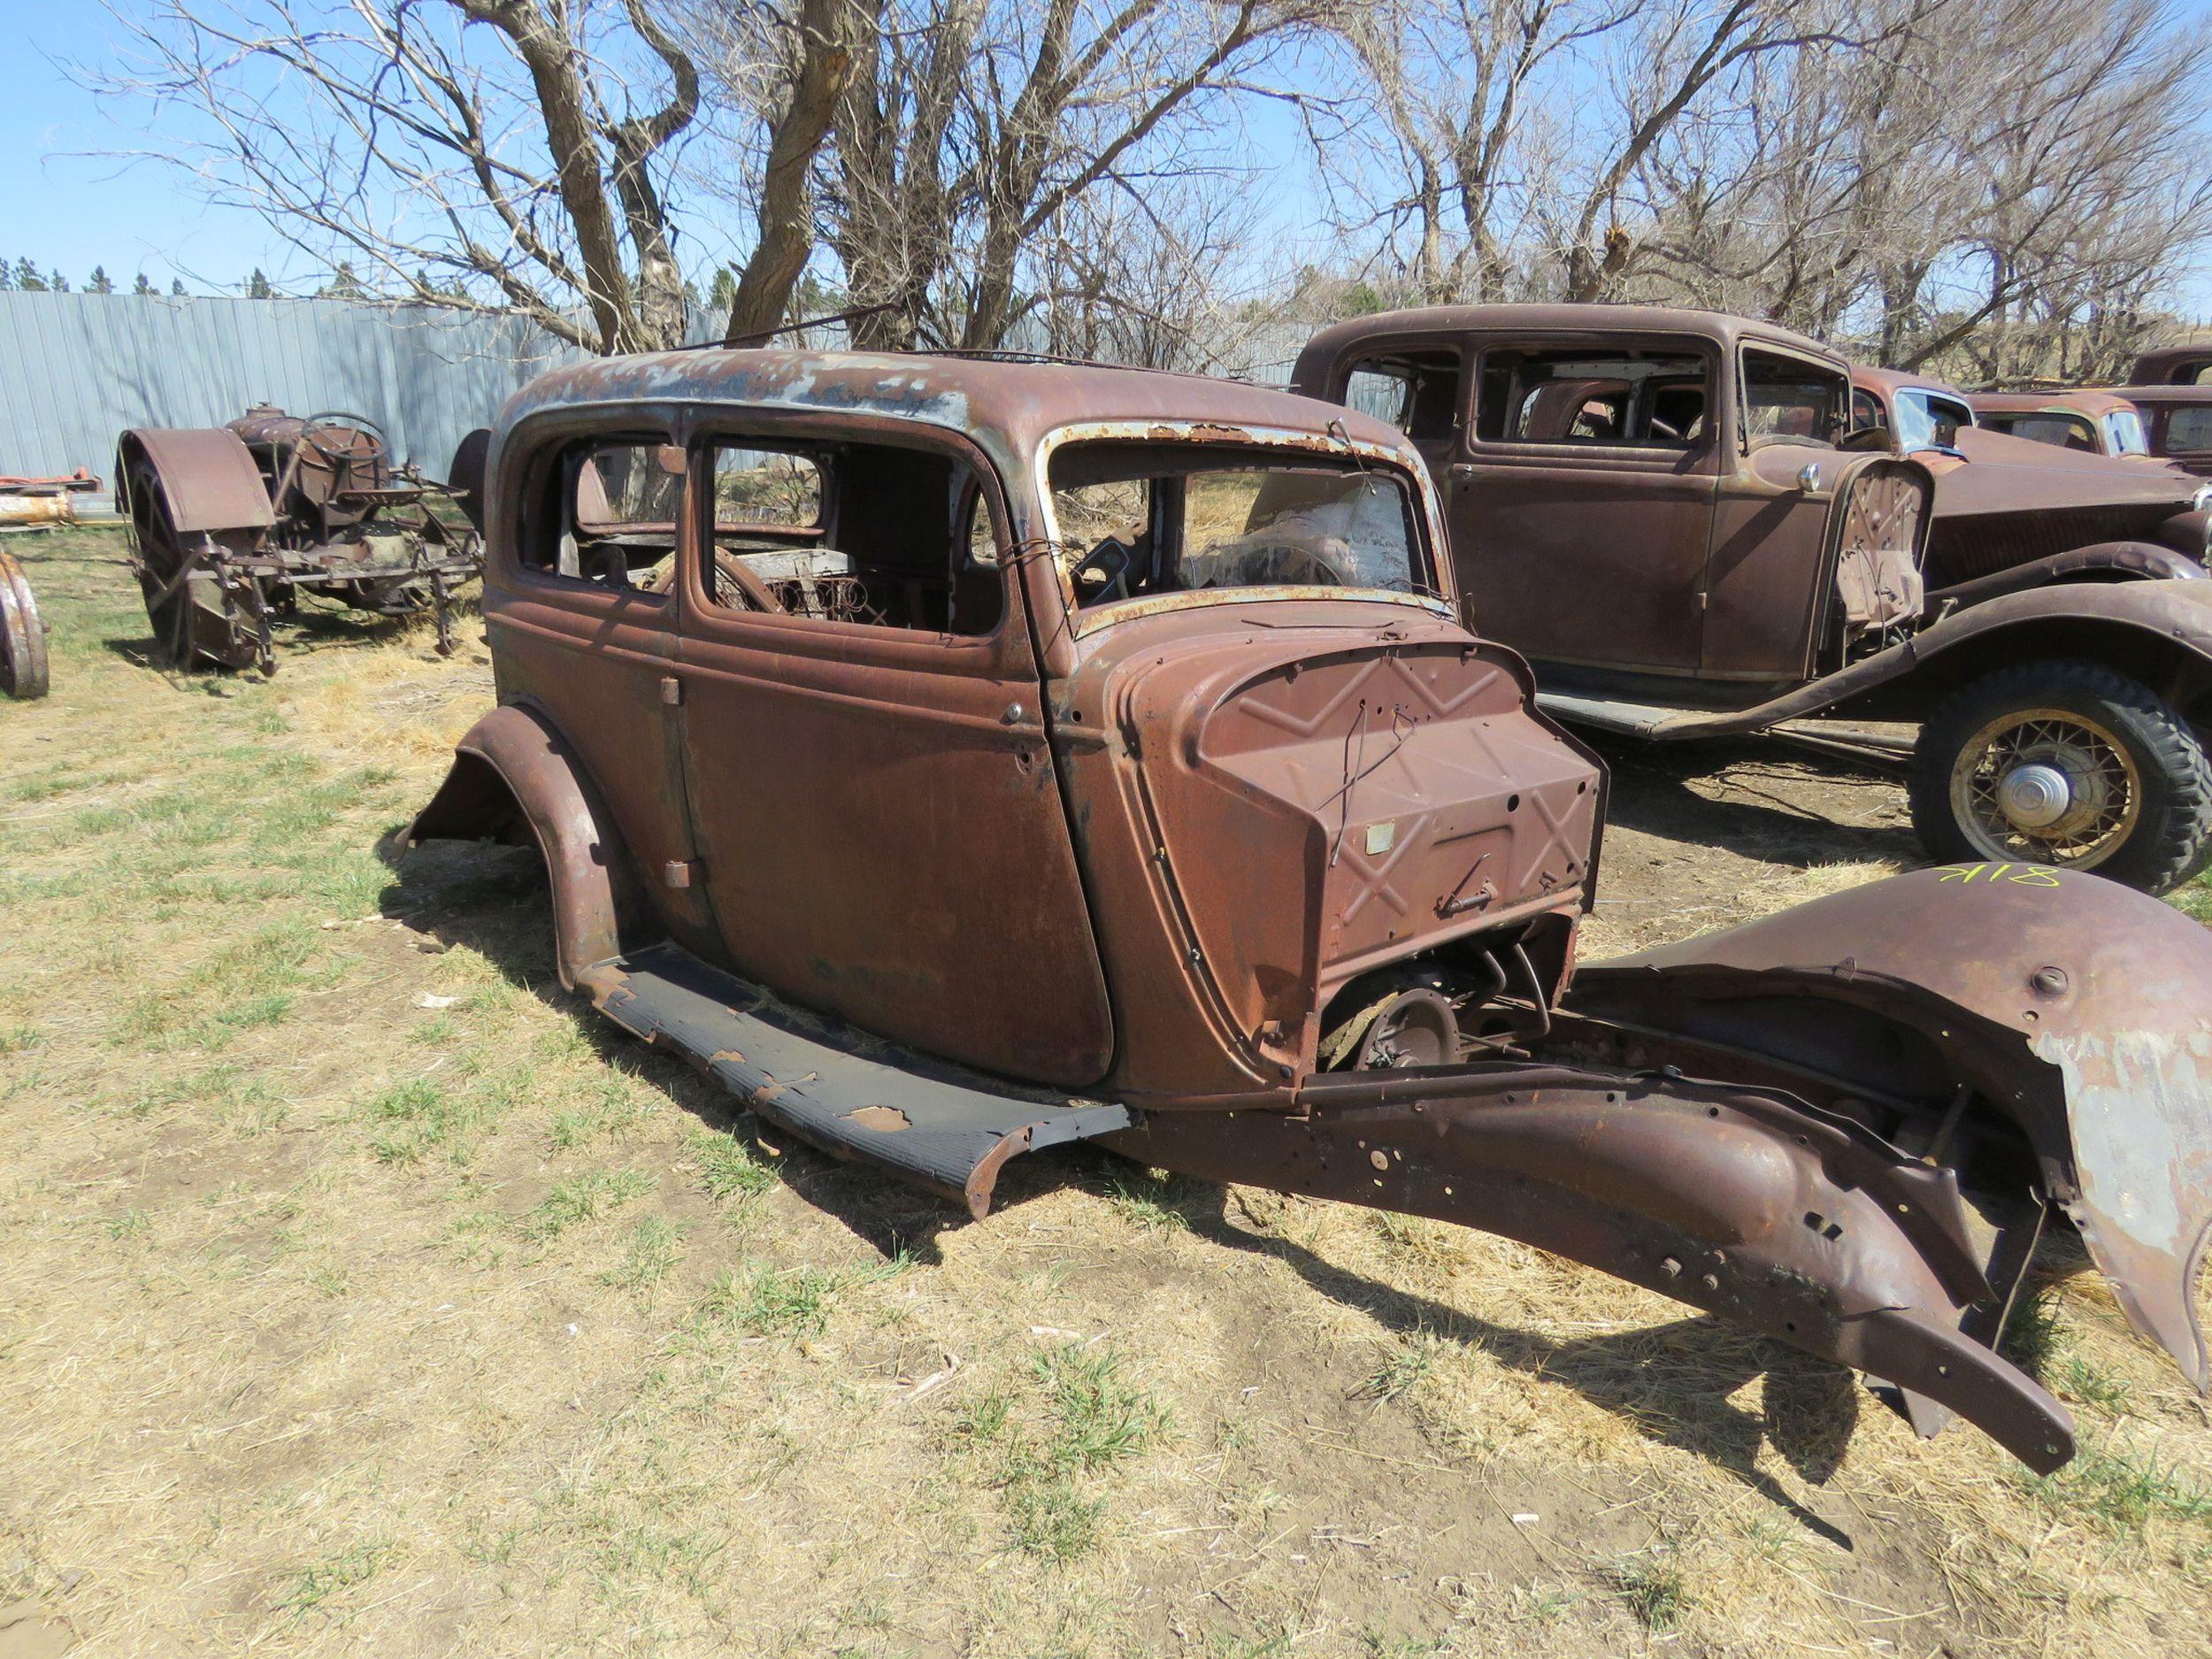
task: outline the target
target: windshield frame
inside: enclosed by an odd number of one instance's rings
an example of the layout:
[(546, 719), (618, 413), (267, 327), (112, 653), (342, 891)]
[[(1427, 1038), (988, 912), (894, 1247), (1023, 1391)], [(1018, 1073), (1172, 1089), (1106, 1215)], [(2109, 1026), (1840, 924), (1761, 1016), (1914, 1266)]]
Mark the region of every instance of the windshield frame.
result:
[(1079, 638), (1133, 617), (1210, 606), (1302, 600), (1390, 604), (1457, 619), (1454, 574), (1438, 551), (1447, 547), (1437, 500), (1424, 464), (1407, 449), (1331, 433), (1262, 426), (1225, 426), (1218, 421), (1148, 420), (1075, 422), (1052, 429), (1040, 442), (1033, 462), (1033, 495), (1044, 542), (1057, 547), (1062, 539), (1050, 479), (1051, 457), (1064, 445), (1102, 442), (1151, 446), (1182, 442), (1250, 460), (1253, 450), (1280, 449), (1285, 465), (1296, 465), (1302, 458), (1352, 459), (1388, 472), (1413, 498), (1410, 518), (1425, 576), (1438, 595), (1366, 588), (1289, 584), (1187, 590), (1080, 606), (1069, 574), (1056, 557), (1053, 562), (1067, 628)]

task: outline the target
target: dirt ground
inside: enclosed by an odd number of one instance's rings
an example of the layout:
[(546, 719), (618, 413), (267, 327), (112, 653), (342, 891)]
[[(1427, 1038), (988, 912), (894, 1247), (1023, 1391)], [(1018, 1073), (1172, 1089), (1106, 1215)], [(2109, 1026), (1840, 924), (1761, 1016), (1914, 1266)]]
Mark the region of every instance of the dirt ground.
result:
[[(629, 1042), (557, 988), (541, 884), (524, 855), (463, 846), (400, 855), (393, 839), (492, 691), (479, 629), (450, 663), (418, 631), (326, 615), (290, 632), (277, 677), (182, 678), (158, 668), (114, 536), (87, 533), (16, 544), (54, 626), (54, 696), (0, 718), (0, 1655), (438, 1654), (1340, 1656), (2201, 1654), (2212, 1621), (2212, 1417), (2064, 1244), (2053, 1247), (2019, 1351), (2081, 1419), (2084, 1455), (2045, 1482), (1964, 1428), (1922, 1443), (1848, 1375), (1528, 1248), (1434, 1224), (1148, 1175), (1088, 1151), (1018, 1159), (987, 1224), (780, 1141), (687, 1071)], [(1619, 750), (1590, 959), (1741, 919), (1916, 856), (1892, 781), (1759, 744)]]

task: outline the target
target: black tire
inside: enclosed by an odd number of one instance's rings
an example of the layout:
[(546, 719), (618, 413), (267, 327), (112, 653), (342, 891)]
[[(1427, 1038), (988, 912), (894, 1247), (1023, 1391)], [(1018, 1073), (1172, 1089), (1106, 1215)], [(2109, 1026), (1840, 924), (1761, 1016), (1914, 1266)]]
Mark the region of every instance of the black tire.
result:
[[(2154, 894), (2170, 890), (2212, 864), (2212, 757), (2204, 741), (2176, 710), (2140, 683), (2099, 664), (2042, 660), (1997, 670), (1953, 693), (1924, 725), (1914, 752), (1909, 794), (1915, 828), (1935, 857), (1947, 862), (2005, 860), (2087, 870)], [(2022, 827), (2008, 812), (1993, 782), (2032, 765), (2063, 774), (2071, 785), (2070, 816), (2047, 827)]]

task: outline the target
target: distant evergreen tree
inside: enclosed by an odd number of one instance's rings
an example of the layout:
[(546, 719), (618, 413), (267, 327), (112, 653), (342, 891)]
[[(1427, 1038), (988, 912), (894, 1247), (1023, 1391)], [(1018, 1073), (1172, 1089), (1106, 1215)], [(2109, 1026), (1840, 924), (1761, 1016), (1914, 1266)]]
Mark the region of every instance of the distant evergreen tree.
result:
[(132, 292), (136, 296), (150, 296), (156, 294), (157, 290), (145, 273), (142, 270), (136, 276)]
[(172, 296), (180, 297), (186, 296), (186, 289), (180, 279), (173, 278), (170, 291)]
[(274, 297), (273, 288), (260, 267), (255, 267), (248, 282), (248, 297), (258, 300), (264, 300)]
[(711, 284), (709, 297), (710, 307), (718, 314), (726, 319), (735, 299), (738, 286), (734, 275), (727, 266), (717, 267)]
[(363, 300), (368, 298), (368, 293), (357, 276), (349, 262), (341, 261), (334, 268), (330, 279), (319, 292), (319, 296), (344, 300)]
[(49, 285), (52, 291), (65, 293), (73, 291), (69, 281), (57, 266), (50, 273), (48, 279)]
[(114, 284), (104, 270), (104, 265), (96, 265), (88, 284), (87, 291), (94, 294), (111, 295), (114, 292)]
[(48, 284), (33, 263), (27, 258), (19, 258), (15, 265), (13, 287), (21, 291), (31, 292), (47, 292)]
[(0, 257), (0, 292), (12, 291), (15, 287), (15, 276), (13, 265), (4, 257)]

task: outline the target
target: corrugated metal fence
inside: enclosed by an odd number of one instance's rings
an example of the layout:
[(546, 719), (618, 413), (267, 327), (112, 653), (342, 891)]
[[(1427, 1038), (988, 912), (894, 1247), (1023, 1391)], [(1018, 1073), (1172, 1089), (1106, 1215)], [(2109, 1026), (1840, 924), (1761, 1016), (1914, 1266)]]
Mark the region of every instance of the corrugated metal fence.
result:
[(85, 466), (106, 478), (118, 433), (127, 427), (220, 426), (258, 401), (276, 403), (296, 414), (346, 410), (374, 419), (389, 434), (395, 453), (442, 477), (458, 439), (472, 427), (488, 424), (509, 395), (541, 370), (580, 355), (522, 319), (475, 317), (429, 308), (373, 306), (326, 299), (178, 298), (126, 295), (0, 292), (0, 474), (50, 474)]

